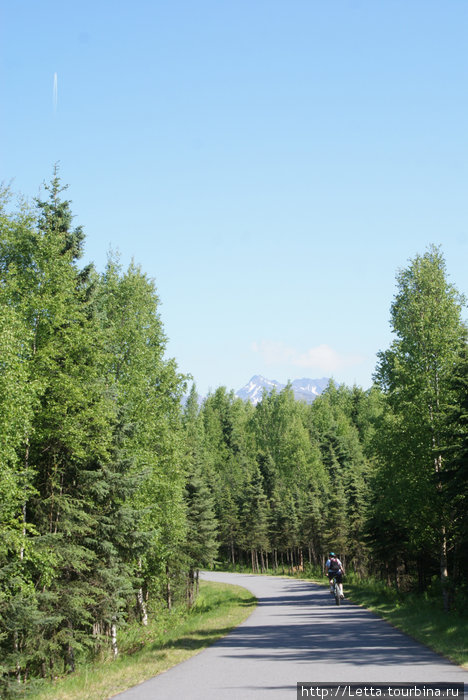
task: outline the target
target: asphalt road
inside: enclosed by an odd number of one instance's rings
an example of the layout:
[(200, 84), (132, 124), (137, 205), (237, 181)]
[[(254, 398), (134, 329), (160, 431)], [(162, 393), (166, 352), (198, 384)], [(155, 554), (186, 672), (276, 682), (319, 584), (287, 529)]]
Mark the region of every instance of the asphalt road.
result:
[(238, 584), (250, 590), (259, 600), (258, 607), (247, 620), (229, 634), (199, 654), (158, 676), (116, 696), (120, 699), (135, 700), (296, 700), (296, 682), (412, 683), (433, 682), (443, 683), (468, 682), (468, 672), (449, 662), (395, 629), (373, 614), (345, 600), (339, 607), (325, 588), (299, 580), (272, 577), (210, 572), (203, 575), (204, 580)]

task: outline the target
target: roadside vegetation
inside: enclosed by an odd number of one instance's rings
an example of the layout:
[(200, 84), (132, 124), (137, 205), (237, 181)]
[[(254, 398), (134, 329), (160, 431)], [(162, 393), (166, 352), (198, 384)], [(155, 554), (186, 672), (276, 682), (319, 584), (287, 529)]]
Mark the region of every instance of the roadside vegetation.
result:
[(31, 689), (30, 697), (39, 700), (103, 700), (138, 684), (168, 669), (211, 645), (248, 617), (256, 606), (256, 600), (252, 594), (241, 587), (202, 581), (196, 603), (189, 611), (185, 608), (179, 608), (169, 611), (161, 609), (148, 626), (144, 627), (134, 624), (123, 631), (120, 637), (120, 654), (116, 661), (108, 654), (83, 666), (75, 674), (58, 679), (53, 683), (45, 681), (42, 688)]
[(380, 581), (371, 580), (366, 581), (350, 579), (345, 582), (347, 596), (353, 602), (362, 605), (376, 613), (396, 627), (455, 663), (468, 669), (468, 613), (461, 609), (449, 611), (444, 610), (439, 583), (435, 580), (424, 593), (414, 593), (400, 594)]

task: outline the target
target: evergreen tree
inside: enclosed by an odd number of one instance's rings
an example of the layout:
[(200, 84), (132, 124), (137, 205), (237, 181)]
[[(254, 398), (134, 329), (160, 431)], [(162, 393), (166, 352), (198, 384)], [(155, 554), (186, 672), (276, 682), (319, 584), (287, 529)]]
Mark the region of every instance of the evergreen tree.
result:
[(198, 573), (200, 568), (206, 566), (212, 566), (218, 550), (218, 545), (216, 537), (217, 531), (217, 523), (214, 511), (212, 496), (198, 468), (194, 466), (189, 477), (186, 488), (187, 510), (187, 541), (184, 548), (188, 561), (189, 570), (188, 579), (188, 602), (191, 607), (194, 600), (194, 583), (198, 586)]
[(86, 493), (86, 474), (90, 462), (100, 462), (108, 460), (115, 414), (112, 399), (101, 376), (103, 337), (99, 321), (92, 308), (90, 270), (85, 275), (74, 265), (82, 251), (83, 234), (80, 228), (72, 230), (70, 203), (60, 197), (62, 190), (56, 173), (48, 190), (48, 200), (36, 202), (40, 213), (38, 220), (34, 283), (30, 297), (33, 304), (31, 319), (34, 331), (31, 374), (41, 384), (40, 407), (35, 413), (30, 451), (31, 462), (34, 466), (36, 494), (30, 500), (31, 520), (41, 537), (36, 546), (47, 565), (48, 585), (38, 596), (41, 608), (53, 622), (44, 627), (38, 641), (43, 668), (46, 664), (51, 673), (60, 657), (70, 670), (74, 670), (75, 654), (91, 643), (92, 618), (90, 612), (99, 594), (88, 575), (96, 560), (96, 553), (89, 544), (97, 525), (94, 504)]
[(263, 488), (262, 478), (258, 468), (255, 468), (248, 482), (243, 503), (241, 516), (242, 528), (242, 544), (244, 548), (250, 552), (252, 568), (254, 572), (265, 568), (264, 554), (269, 551), (268, 530), (268, 503)]
[(217, 522), (214, 510), (214, 500), (211, 492), (205, 480), (204, 471), (205, 462), (204, 457), (204, 428), (202, 418), (198, 409), (198, 397), (194, 383), (186, 403), (183, 420), (187, 455), (187, 479), (185, 493), (187, 508), (187, 535), (183, 548), (188, 567), (188, 579), (187, 592), (189, 605), (193, 605), (195, 592), (195, 584), (198, 588), (198, 573), (201, 566), (212, 566), (218, 550), (217, 531)]

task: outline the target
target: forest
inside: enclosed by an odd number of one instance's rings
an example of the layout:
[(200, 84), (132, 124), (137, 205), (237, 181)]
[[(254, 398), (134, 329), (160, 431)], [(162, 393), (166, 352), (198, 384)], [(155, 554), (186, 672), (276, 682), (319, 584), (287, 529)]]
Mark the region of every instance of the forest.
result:
[(376, 577), (401, 591), (433, 591), (446, 609), (462, 609), (468, 598), (468, 365), (465, 301), (449, 281), (442, 250), (432, 245), (397, 272), (395, 298), (389, 302), (393, 343), (377, 355), (373, 386), (366, 390), (333, 383), (310, 405), (295, 400), (290, 387), (267, 395), (254, 407), (221, 386), (201, 401), (191, 378), (180, 374), (175, 361), (166, 357), (166, 341), (155, 283), (136, 263), (124, 270), (114, 255), (101, 273), (92, 265), (80, 265), (85, 240), (56, 171), (41, 200), (13, 205), (8, 191), (2, 191), (0, 212), (0, 685), (4, 695), (33, 678), (53, 678), (57, 673), (72, 672), (79, 661), (107, 650), (113, 657), (119, 654), (119, 631), (134, 620), (143, 625), (163, 607), (194, 604), (201, 567), (248, 568), (255, 572), (320, 571), (331, 547), (357, 577)]

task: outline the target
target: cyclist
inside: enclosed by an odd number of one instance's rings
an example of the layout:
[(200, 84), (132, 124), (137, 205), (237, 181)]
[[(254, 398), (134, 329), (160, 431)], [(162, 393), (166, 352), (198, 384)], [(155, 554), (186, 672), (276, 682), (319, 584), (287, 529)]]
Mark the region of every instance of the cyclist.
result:
[(339, 585), (340, 594), (341, 598), (344, 598), (343, 588), (342, 577), (345, 572), (342, 563), (339, 559), (334, 552), (330, 552), (326, 563), (327, 573), (329, 579), (330, 585), (330, 593), (334, 596), (333, 583), (333, 578), (335, 577), (337, 582)]

